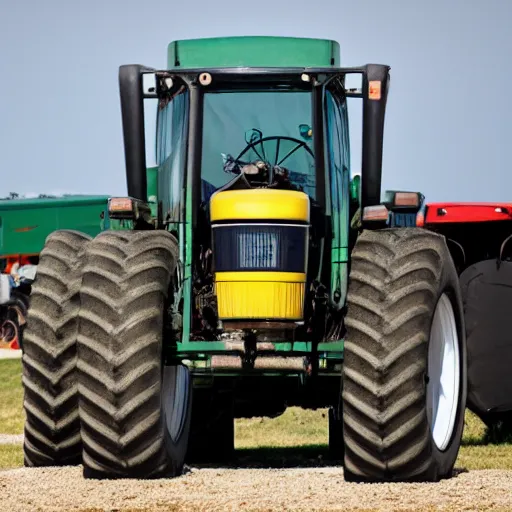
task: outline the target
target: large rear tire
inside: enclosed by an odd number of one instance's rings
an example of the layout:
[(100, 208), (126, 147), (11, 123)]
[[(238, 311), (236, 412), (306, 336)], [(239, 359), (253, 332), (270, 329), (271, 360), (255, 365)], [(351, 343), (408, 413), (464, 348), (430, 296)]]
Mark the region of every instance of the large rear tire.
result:
[(422, 229), (407, 228), (362, 232), (353, 250), (348, 297), (347, 334), (343, 375), (343, 399), (345, 462), (345, 479), (349, 481), (434, 481), (451, 475), (458, 452), (462, 435), (466, 397), (466, 351), (463, 309), (456, 270), (443, 237)]
[(22, 363), (23, 368), (24, 404), (26, 417), (24, 443), (24, 455), (25, 465), (34, 467), (76, 465), (81, 462), (81, 450), (76, 369), (76, 346), (79, 303), (79, 294), (82, 272), (82, 262), (84, 249), (90, 237), (80, 232), (62, 230), (54, 232), (48, 236), (40, 256), (37, 275), (32, 287), (26, 327), (24, 334)]
[(177, 261), (178, 247), (176, 239), (166, 231), (106, 231), (97, 236), (88, 247), (81, 291), (81, 303), (78, 348), (79, 399), (84, 471), (85, 478), (153, 478), (178, 475), (182, 472), (187, 445), (190, 420), (191, 378), (186, 366), (162, 366), (162, 339), (169, 284)]

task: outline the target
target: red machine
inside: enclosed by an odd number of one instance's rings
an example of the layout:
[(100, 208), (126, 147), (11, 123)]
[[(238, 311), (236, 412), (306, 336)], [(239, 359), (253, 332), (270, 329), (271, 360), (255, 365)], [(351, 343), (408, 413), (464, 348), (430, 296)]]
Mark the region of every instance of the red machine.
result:
[(428, 203), (425, 221), (426, 224), (483, 222), (512, 220), (512, 203)]
[(512, 203), (431, 203), (426, 206), (424, 227), (444, 235), (448, 242), (459, 275), (464, 304), (468, 351), (468, 406), (492, 429), (500, 429), (510, 435), (512, 431), (512, 377), (510, 371), (512, 364)]

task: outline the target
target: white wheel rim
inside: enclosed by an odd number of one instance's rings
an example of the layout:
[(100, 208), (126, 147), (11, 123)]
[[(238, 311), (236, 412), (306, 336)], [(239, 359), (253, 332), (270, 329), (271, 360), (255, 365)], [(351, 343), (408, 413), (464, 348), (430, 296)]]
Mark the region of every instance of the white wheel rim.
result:
[(443, 294), (438, 301), (431, 326), (428, 355), (427, 413), (434, 442), (438, 449), (442, 451), (446, 449), (449, 444), (453, 434), (459, 401), (460, 383), (460, 365), (459, 342), (455, 317), (451, 301), (447, 295)]

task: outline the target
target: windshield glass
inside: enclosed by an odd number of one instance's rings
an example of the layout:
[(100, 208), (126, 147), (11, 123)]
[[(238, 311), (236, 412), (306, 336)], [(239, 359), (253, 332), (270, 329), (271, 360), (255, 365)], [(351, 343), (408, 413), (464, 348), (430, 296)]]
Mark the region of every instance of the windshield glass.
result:
[(212, 193), (233, 179), (240, 171), (243, 166), (264, 162), (269, 165), (271, 171), (285, 169), (292, 184), (315, 199), (315, 171), (313, 154), (311, 93), (300, 91), (265, 91), (238, 92), (207, 93), (204, 98), (202, 161), (202, 200), (208, 200)]

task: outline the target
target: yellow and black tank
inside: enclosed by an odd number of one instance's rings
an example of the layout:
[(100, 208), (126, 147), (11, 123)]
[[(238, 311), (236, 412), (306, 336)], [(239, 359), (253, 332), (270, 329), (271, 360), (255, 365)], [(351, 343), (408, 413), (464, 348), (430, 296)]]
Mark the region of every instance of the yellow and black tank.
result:
[(309, 197), (302, 191), (263, 189), (231, 190), (215, 192), (210, 201), (210, 216), (213, 233), (213, 245), (215, 288), (217, 297), (219, 318), (226, 326), (233, 322), (242, 327), (264, 321), (268, 328), (286, 322), (303, 321), (308, 252), (310, 212)]

